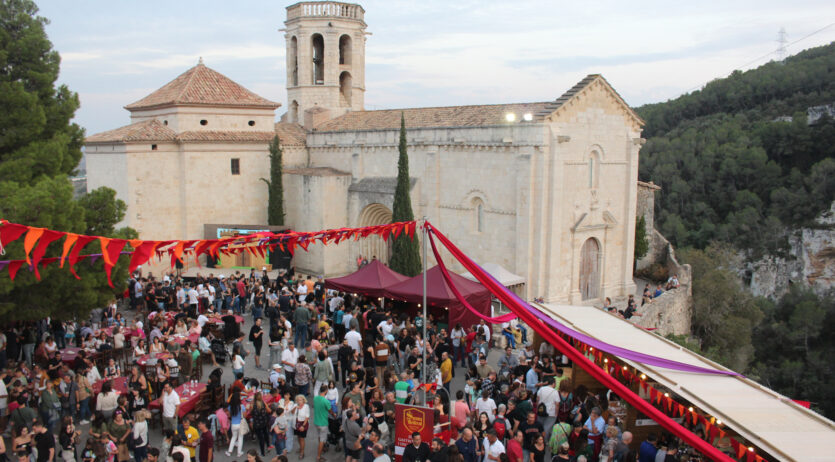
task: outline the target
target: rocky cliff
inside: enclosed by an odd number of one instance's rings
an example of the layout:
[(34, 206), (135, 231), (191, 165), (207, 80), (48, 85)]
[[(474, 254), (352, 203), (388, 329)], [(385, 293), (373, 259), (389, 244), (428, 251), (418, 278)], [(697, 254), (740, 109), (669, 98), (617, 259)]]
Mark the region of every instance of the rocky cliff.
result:
[(789, 239), (790, 248), (788, 257), (768, 256), (756, 261), (744, 264), (740, 272), (751, 291), (755, 295), (776, 299), (786, 293), (792, 284), (801, 284), (809, 287), (817, 294), (823, 296), (835, 293), (835, 201), (830, 209), (816, 220), (818, 226), (814, 228), (803, 228), (793, 232)]

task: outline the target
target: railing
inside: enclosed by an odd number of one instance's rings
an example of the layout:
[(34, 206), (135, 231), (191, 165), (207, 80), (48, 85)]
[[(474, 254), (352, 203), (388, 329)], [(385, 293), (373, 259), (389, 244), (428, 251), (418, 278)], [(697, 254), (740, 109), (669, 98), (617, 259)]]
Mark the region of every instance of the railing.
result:
[(287, 20), (303, 17), (337, 17), (353, 19), (364, 20), (364, 10), (360, 5), (347, 3), (335, 2), (300, 2), (287, 8)]

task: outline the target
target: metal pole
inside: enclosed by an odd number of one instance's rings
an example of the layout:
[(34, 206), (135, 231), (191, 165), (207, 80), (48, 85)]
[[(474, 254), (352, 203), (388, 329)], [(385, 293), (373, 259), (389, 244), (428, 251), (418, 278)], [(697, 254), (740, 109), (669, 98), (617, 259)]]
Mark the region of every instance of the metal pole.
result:
[[(428, 235), (426, 225), (427, 218), (425, 216), (422, 218), (423, 226), (423, 232), (422, 230), (423, 241), (422, 245), (423, 249), (423, 301), (422, 305), (423, 311), (423, 339), (424, 343), (423, 347), (422, 368), (422, 383), (426, 384), (427, 365), (426, 360), (427, 340), (426, 336), (427, 328), (427, 253)], [(427, 401), (426, 396), (426, 391), (424, 391), (423, 403), (425, 407)]]

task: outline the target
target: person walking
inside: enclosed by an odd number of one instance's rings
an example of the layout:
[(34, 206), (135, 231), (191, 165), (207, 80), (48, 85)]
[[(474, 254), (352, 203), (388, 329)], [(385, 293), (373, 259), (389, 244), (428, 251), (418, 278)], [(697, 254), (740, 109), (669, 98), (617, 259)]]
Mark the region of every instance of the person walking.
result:
[(313, 401), (314, 409), (314, 425), (316, 426), (318, 435), (317, 462), (324, 462), (322, 455), (327, 439), (328, 433), (328, 418), (337, 416), (332, 409), (331, 402), (327, 399), (328, 385), (321, 385)]
[(245, 408), (241, 401), (240, 393), (240, 389), (235, 388), (229, 398), (228, 405), (232, 436), (230, 440), (229, 446), (226, 452), (227, 457), (231, 457), (232, 450), (237, 444), (237, 458), (242, 456), (243, 435), (241, 431), (241, 423), (245, 410)]

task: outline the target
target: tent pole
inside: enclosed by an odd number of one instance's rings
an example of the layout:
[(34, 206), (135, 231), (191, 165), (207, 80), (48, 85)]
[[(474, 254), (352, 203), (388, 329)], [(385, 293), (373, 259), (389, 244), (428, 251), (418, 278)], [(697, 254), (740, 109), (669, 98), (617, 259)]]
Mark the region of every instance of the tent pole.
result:
[[(423, 311), (423, 339), (424, 343), (423, 347), (422, 368), (422, 383), (427, 384), (426, 378), (427, 368), (426, 358), (427, 340), (426, 336), (427, 316), (427, 242), (428, 240), (426, 222), (428, 217), (424, 216), (422, 219), (423, 225), (422, 235), (423, 239), (422, 248), (423, 246), (423, 301), (422, 305)], [(425, 407), (427, 403), (426, 391), (424, 391), (424, 396), (423, 403)]]

